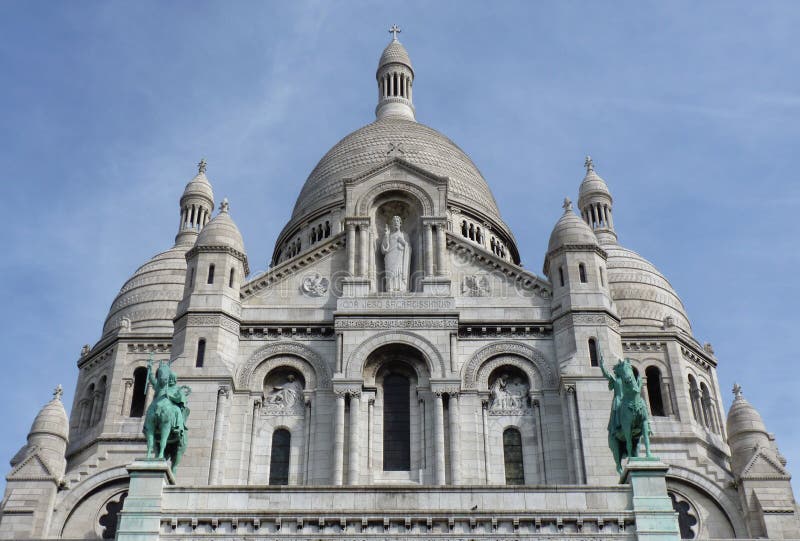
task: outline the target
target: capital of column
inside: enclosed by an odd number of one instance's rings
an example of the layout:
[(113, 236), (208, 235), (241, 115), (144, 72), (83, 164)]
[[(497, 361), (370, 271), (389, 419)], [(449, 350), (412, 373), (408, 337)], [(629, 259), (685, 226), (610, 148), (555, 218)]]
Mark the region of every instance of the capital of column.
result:
[(345, 223), (346, 227), (369, 226), (371, 222), (371, 218), (367, 216), (353, 216), (345, 218)]
[(224, 396), (225, 398), (229, 398), (230, 396), (230, 389), (229, 387), (225, 385), (220, 385), (217, 392), (218, 396)]

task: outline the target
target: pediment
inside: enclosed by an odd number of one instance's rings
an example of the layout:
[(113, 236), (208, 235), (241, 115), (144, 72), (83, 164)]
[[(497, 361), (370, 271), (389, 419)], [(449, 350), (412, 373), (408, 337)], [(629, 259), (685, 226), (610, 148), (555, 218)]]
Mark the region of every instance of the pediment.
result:
[(741, 479), (789, 479), (790, 475), (779, 461), (772, 454), (769, 450), (759, 446), (741, 474)]
[(34, 452), (16, 466), (7, 477), (8, 480), (33, 480), (52, 479), (55, 477), (46, 463), (35, 450)]
[(319, 305), (319, 299), (328, 297), (334, 289), (335, 282), (340, 279), (337, 275), (344, 266), (344, 235), (340, 234), (333, 237), (328, 241), (297, 257), (293, 258), (257, 275), (241, 287), (240, 294), (244, 306), (259, 304), (265, 301), (272, 303), (282, 300), (289, 302), (306, 299)]

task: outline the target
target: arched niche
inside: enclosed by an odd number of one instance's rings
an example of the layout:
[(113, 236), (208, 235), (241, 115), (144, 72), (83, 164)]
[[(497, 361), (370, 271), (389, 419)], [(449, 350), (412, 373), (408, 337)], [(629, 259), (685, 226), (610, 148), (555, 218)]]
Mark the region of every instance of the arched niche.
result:
[(295, 342), (280, 342), (261, 347), (252, 354), (244, 365), (240, 368), (236, 378), (236, 389), (247, 389), (253, 392), (258, 392), (262, 390), (264, 379), (268, 372), (277, 367), (283, 365), (295, 368), (303, 375), (306, 390), (310, 391), (330, 388), (332, 375), (330, 367), (322, 357), (308, 346)]
[(424, 252), (422, 218), (424, 214), (424, 207), (416, 195), (403, 190), (391, 190), (380, 193), (375, 197), (369, 210), (372, 227), (370, 234), (372, 241), (375, 276), (375, 283), (378, 291), (387, 292), (385, 256), (382, 250), (382, 245), (387, 229), (393, 233), (395, 216), (399, 218), (401, 223), (400, 229), (409, 243), (411, 249), (408, 267), (408, 292), (420, 291), (424, 265)]
[(296, 363), (280, 363), (282, 357), (276, 357), (273, 366), (266, 374), (263, 381), (263, 407), (267, 410), (273, 410), (277, 412), (302, 414), (305, 402), (304, 393), (306, 381), (303, 371), (297, 368)]
[(557, 384), (557, 379), (552, 368), (540, 351), (526, 344), (509, 341), (503, 341), (485, 346), (476, 352), (464, 366), (462, 373), (463, 389), (468, 390), (477, 390), (485, 392), (489, 390), (489, 375), (497, 368), (504, 365), (513, 366), (525, 373), (532, 390), (536, 391), (555, 388)]
[(530, 404), (530, 394), (531, 387), (529, 375), (516, 364), (498, 364), (488, 375), (487, 385), (489, 392), (489, 411), (519, 411), (528, 408)]

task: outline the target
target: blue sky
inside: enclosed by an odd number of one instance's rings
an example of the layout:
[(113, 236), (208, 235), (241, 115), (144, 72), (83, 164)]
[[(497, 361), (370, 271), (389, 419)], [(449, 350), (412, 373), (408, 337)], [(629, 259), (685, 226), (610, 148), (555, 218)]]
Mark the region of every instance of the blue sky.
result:
[(447, 134), (473, 158), (492, 188), (504, 218), (515, 233), (525, 266), (540, 274), (547, 241), (566, 194), (576, 200), (585, 153), (591, 154), (614, 195), (615, 222), (621, 243), (650, 259), (669, 279), (685, 303), (697, 338), (715, 345), (726, 409), (734, 380), (742, 383), (746, 397), (759, 408), (795, 473), (800, 472), (800, 433), (793, 433), (800, 401), (795, 342), (798, 332), (800, 205), (797, 149), (800, 142), (800, 52), (796, 42), (800, 5), (795, 2), (394, 2), (185, 2), (0, 2), (0, 175), (0, 193), (7, 230), (0, 260), (1, 323), (6, 385), (0, 396), (3, 436), (0, 442), (0, 472), (24, 441), (31, 421), (58, 382), (65, 386), (65, 403), (71, 406), (80, 346), (98, 340), (108, 307), (125, 279), (149, 257), (171, 246), (178, 223), (178, 198), (203, 156), (218, 199), (229, 197), (232, 215), (243, 232), (252, 269), (263, 270), (304, 180), (317, 161), (339, 138), (374, 119), (376, 64), (392, 23), (398, 23), (416, 70), (414, 99), (419, 120)]

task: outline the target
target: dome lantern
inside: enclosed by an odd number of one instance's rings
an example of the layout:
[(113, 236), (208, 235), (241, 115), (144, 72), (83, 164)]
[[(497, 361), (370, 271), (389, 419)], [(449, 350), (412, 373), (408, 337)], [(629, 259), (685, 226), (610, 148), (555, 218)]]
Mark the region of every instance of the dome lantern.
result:
[(204, 158), (198, 164), (198, 173), (186, 186), (180, 201), (180, 218), (179, 229), (176, 239), (176, 245), (181, 244), (192, 245), (196, 239), (199, 232), (209, 222), (214, 205), (214, 200), (212, 187), (206, 175), (207, 163)]
[(583, 219), (593, 230), (602, 244), (609, 242), (616, 242), (617, 237), (614, 227), (612, 212), (612, 198), (606, 182), (597, 174), (591, 156), (586, 156), (584, 164), (586, 170), (586, 174), (580, 186), (578, 206)]
[(376, 109), (376, 118), (380, 120), (385, 117), (392, 116), (415, 120), (415, 113), (412, 99), (414, 74), (410, 58), (406, 50), (396, 37), (401, 31), (397, 25), (392, 25), (389, 32), (393, 34), (392, 40), (386, 47), (382, 53), (376, 75), (378, 85), (379, 99)]

